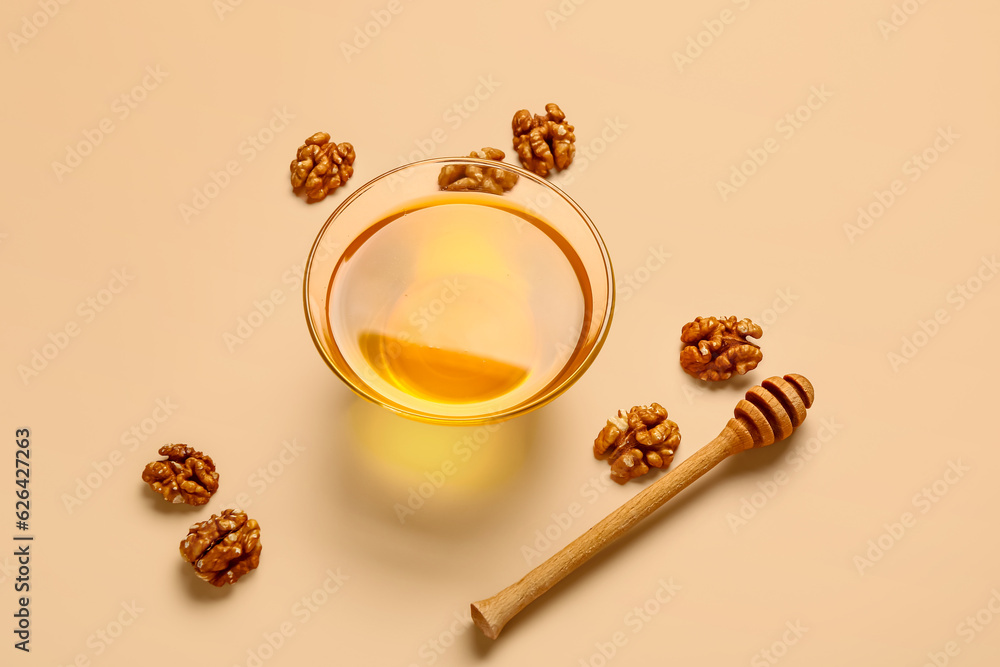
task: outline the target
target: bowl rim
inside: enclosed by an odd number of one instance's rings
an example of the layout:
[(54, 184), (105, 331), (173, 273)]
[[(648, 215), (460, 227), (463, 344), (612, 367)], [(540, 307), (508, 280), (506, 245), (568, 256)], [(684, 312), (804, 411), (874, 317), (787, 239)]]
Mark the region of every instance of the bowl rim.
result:
[[(328, 367), (358, 396), (404, 417), (427, 423), (465, 426), (500, 422), (531, 412), (547, 404), (564, 393), (583, 376), (595, 360), (608, 336), (616, 305), (616, 295), (614, 271), (609, 252), (601, 234), (587, 213), (563, 190), (546, 179), (516, 165), (483, 158), (448, 156), (430, 158), (400, 165), (376, 176), (358, 188), (336, 207), (319, 230), (309, 252), (304, 270), (302, 290), (305, 317), (313, 343)], [(488, 169), (501, 166), (550, 190), (571, 207), (589, 230), (603, 260), (608, 297), (607, 303), (596, 339), (587, 355), (566, 379), (550, 388), (533, 400), (517, 404), (511, 408), (490, 413), (470, 415), (441, 415), (408, 408), (389, 401), (376, 392), (367, 391), (365, 387), (360, 387), (345, 374), (327, 352), (320, 332), (315, 330), (312, 305), (309, 296), (309, 287), (315, 258), (321, 247), (325, 234), (340, 213), (377, 184), (398, 173), (418, 168), (455, 164), (474, 164)]]

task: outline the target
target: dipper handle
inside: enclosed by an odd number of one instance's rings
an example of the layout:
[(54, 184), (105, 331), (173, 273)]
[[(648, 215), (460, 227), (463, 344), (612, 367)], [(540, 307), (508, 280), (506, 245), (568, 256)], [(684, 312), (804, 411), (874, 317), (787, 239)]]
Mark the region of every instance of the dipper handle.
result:
[(805, 420), (806, 409), (812, 405), (814, 393), (811, 383), (803, 376), (791, 374), (783, 377), (772, 377), (749, 390), (734, 410), (735, 415), (718, 436), (656, 482), (647, 487), (557, 553), (536, 567), (520, 580), (491, 597), (471, 604), (472, 619), (487, 637), (495, 639), (509, 620), (570, 573), (718, 464), (733, 454), (755, 447), (762, 447), (785, 438)]

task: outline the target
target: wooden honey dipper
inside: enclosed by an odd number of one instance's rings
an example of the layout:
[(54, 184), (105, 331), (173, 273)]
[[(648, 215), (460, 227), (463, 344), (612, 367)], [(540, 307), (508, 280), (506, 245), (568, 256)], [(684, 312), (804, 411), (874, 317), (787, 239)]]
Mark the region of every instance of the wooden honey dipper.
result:
[(783, 377), (770, 377), (747, 391), (734, 410), (735, 415), (717, 437), (696, 452), (673, 470), (646, 488), (560, 551), (535, 568), (519, 581), (489, 598), (471, 604), (472, 619), (488, 638), (495, 640), (503, 628), (514, 616), (570, 573), (696, 480), (729, 456), (753, 448), (766, 446), (788, 437), (805, 419), (807, 409), (813, 404), (814, 390), (811, 383), (802, 375), (790, 374)]

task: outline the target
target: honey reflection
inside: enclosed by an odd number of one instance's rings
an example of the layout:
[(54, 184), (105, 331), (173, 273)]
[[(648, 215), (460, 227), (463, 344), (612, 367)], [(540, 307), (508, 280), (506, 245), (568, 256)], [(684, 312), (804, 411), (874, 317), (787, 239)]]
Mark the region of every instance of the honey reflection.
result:
[(454, 527), (465, 518), (473, 519), (482, 508), (490, 503), (523, 468), (527, 457), (532, 417), (528, 415), (494, 424), (471, 426), (446, 426), (422, 423), (401, 417), (359, 398), (348, 412), (356, 463), (363, 475), (359, 483), (365, 486), (372, 505), (369, 509), (381, 518), (408, 525), (413, 524), (429, 527)]

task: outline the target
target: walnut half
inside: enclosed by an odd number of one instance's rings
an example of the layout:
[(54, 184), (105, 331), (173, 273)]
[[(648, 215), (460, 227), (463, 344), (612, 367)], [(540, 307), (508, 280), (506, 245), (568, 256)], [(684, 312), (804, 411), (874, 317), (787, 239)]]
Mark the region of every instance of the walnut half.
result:
[(760, 326), (747, 319), (737, 321), (737, 317), (719, 318), (711, 317), (705, 318), (700, 317), (682, 326), (681, 341), (685, 344), (680, 353), (680, 364), (685, 372), (702, 380), (716, 381), (729, 379), (733, 374), (743, 374), (755, 368), (762, 359), (762, 352), (756, 344), (747, 340), (748, 337), (760, 338), (763, 332)]
[[(502, 194), (512, 188), (517, 183), (519, 176), (512, 170), (506, 170), (499, 167), (486, 169), (474, 164), (452, 164), (442, 168), (438, 180), (439, 187), (443, 190), (458, 191), (478, 191), (496, 194)], [(491, 147), (485, 147), (480, 151), (472, 151), (468, 157), (494, 160), (500, 162), (505, 158), (505, 152)]]
[(571, 163), (575, 155), (575, 141), (574, 126), (566, 122), (564, 113), (557, 104), (550, 103), (545, 106), (546, 115), (531, 114), (527, 109), (519, 110), (512, 119), (513, 144), (523, 167), (545, 178), (553, 168), (566, 169)]
[(594, 456), (600, 460), (608, 460), (611, 466), (611, 479), (620, 484), (645, 474), (652, 468), (666, 468), (671, 462), (681, 438), (677, 424), (667, 418), (667, 410), (657, 402), (646, 406), (635, 406), (625, 414), (619, 411), (617, 416), (610, 419), (594, 441)]
[(168, 458), (164, 461), (149, 462), (142, 473), (142, 479), (167, 500), (173, 503), (184, 503), (197, 506), (206, 504), (212, 495), (219, 487), (219, 475), (216, 471), (212, 458), (184, 444), (170, 444), (159, 448), (159, 454)]
[(297, 151), (295, 159), (290, 163), (291, 181), (294, 190), (306, 192), (309, 202), (318, 202), (347, 182), (354, 172), (353, 165), (356, 158), (354, 147), (348, 142), (336, 143), (331, 141), (329, 133), (317, 132), (306, 139), (304, 143)]
[(257, 522), (248, 518), (245, 512), (228, 508), (219, 515), (212, 515), (210, 519), (193, 525), (185, 539), (180, 544), (180, 552), (184, 560), (192, 564), (198, 576), (216, 586), (235, 583), (245, 574), (258, 567), (262, 547), (260, 541), (260, 528)]

